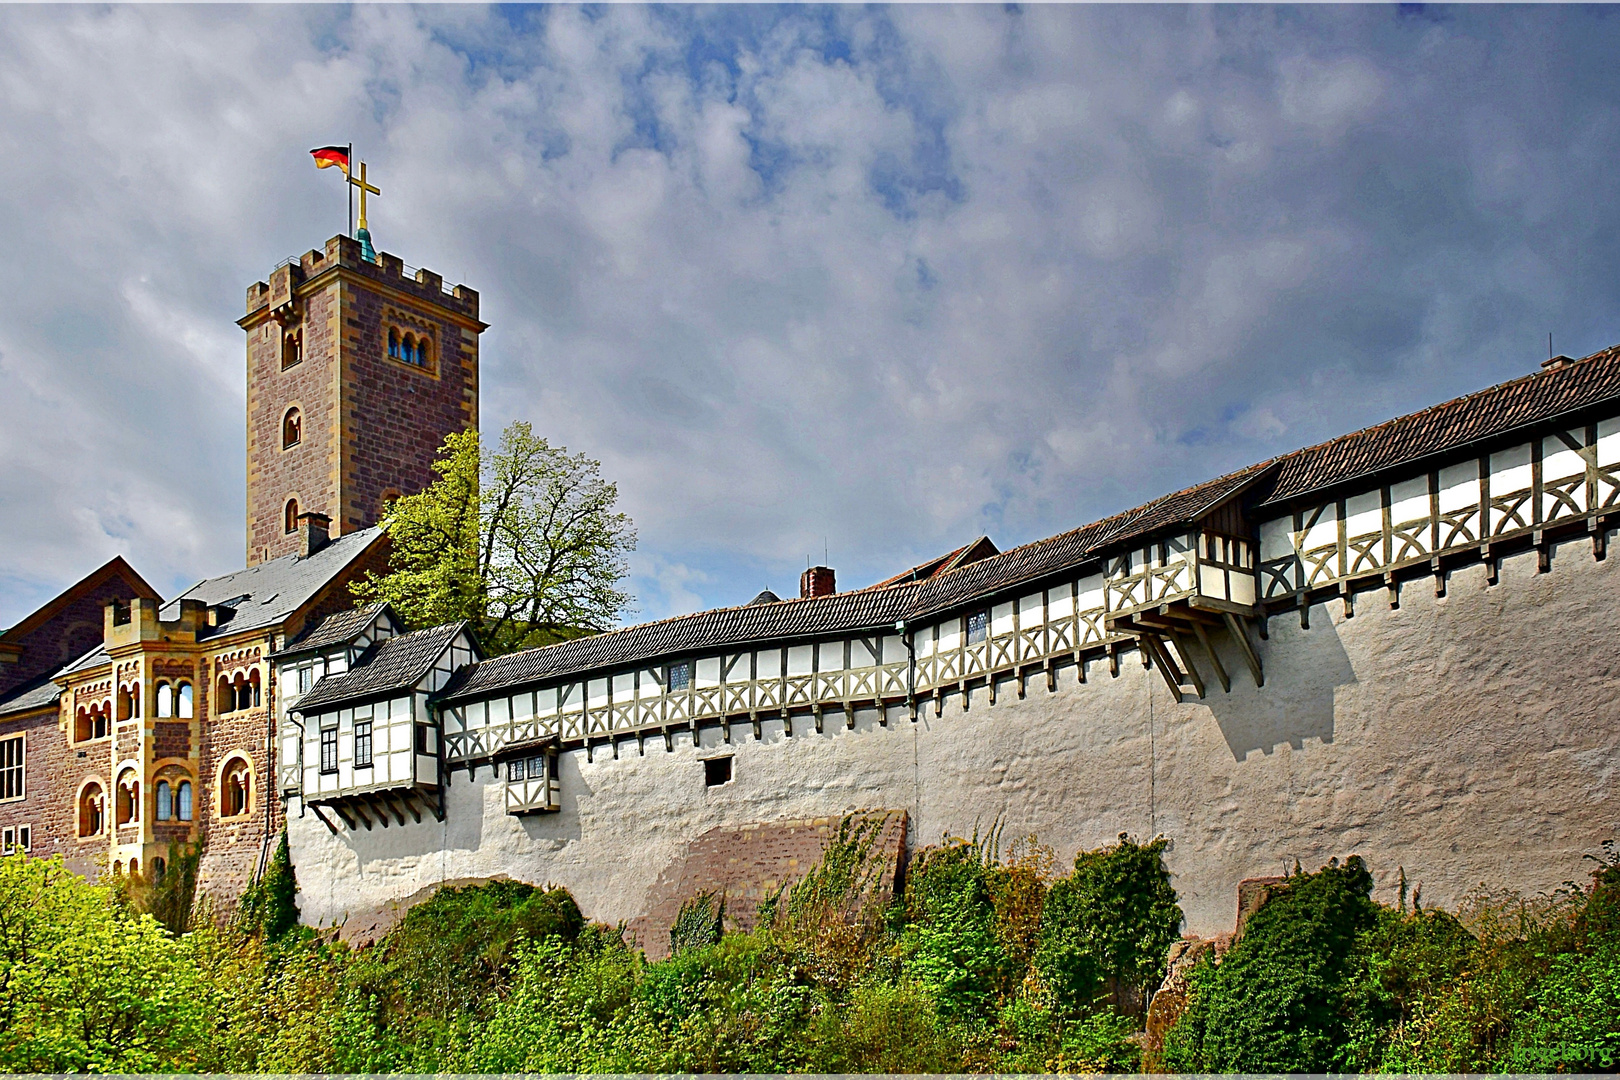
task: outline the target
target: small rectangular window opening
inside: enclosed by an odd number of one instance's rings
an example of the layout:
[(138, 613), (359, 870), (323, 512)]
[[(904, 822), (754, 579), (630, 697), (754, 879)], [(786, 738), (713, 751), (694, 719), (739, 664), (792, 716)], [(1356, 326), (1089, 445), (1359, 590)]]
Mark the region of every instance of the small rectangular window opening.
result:
[(18, 832), (18, 847), (25, 852), (31, 851), (31, 825), (24, 825), (19, 827)]
[(719, 786), (730, 782), (732, 778), (732, 756), (704, 759), (705, 786), (710, 787)]
[(668, 689), (672, 691), (688, 689), (691, 684), (691, 668), (690, 663), (685, 661), (669, 665)]
[(967, 640), (969, 644), (984, 641), (987, 636), (989, 621), (989, 611), (978, 611), (967, 615)]
[(320, 772), (325, 773), (333, 773), (337, 772), (338, 734), (337, 729), (333, 727), (320, 731)]

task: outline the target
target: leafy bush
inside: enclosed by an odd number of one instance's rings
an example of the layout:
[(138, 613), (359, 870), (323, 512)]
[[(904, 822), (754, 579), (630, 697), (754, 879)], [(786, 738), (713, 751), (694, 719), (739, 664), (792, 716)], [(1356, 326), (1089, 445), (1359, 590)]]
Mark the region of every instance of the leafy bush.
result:
[(1045, 899), (1034, 968), (1055, 994), (1057, 1007), (1072, 1014), (1088, 1007), (1099, 988), (1132, 1015), (1144, 1013), (1149, 995), (1163, 981), (1168, 948), (1178, 937), (1183, 916), (1161, 857), (1168, 843), (1163, 837), (1141, 846), (1121, 832), (1117, 845), (1077, 854), (1072, 874), (1053, 883)]
[(1372, 879), (1359, 858), (1353, 856), (1341, 867), (1334, 861), (1315, 874), (1295, 874), (1248, 921), (1243, 936), (1217, 967), (1204, 961), (1193, 974), (1190, 1006), (1166, 1037), (1165, 1061), (1173, 1070), (1191, 1072), (1324, 1072), (1334, 1065), (1338, 1049), (1346, 1043), (1346, 1024), (1342, 1006), (1358, 935), (1377, 924), (1377, 908), (1370, 899)]

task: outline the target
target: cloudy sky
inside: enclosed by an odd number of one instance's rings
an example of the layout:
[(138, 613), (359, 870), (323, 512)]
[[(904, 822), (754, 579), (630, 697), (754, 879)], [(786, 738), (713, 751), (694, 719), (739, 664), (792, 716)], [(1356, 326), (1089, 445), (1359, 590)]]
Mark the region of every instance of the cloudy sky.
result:
[(370, 215), (378, 246), (482, 292), (484, 430), (526, 418), (556, 441), (601, 459), (641, 532), (632, 584), (643, 618), (746, 600), (764, 586), (790, 594), (807, 557), (828, 553), (844, 587), (863, 585), (987, 531), (1003, 547), (1053, 533), (1226, 470), (1534, 369), (1553, 330), (1558, 351), (1577, 356), (1620, 341), (1620, 122), (1616, 16), (1604, 8), (895, 7), (891, 8), (58, 7), (0, 7), (0, 624), (11, 622), (116, 552), (167, 594), (243, 563), (243, 291), (276, 263), (344, 229), (347, 205), (336, 173), (312, 168), (308, 147), (352, 140), (384, 192)]

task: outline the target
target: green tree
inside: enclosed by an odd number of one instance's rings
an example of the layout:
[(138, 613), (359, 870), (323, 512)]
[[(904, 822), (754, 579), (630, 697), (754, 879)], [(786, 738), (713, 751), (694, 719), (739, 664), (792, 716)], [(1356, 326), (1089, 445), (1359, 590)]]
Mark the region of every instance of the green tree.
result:
[(389, 571), (369, 574), (353, 588), (359, 599), (389, 601), (410, 626), (421, 627), (465, 619), (471, 623), (487, 651), (498, 654), (608, 629), (630, 608), (631, 596), (620, 588), (627, 571), (625, 557), (637, 542), (632, 521), (616, 509), (617, 486), (601, 478), (599, 462), (551, 445), (523, 421), (507, 426), (494, 453), (481, 446), (477, 431), (449, 434), (433, 467), (439, 478), (422, 492), (395, 500), (383, 521), (392, 543)]
[(0, 858), (0, 1070), (14, 1072), (189, 1072), (196, 1049), (204, 1042), (206, 1010), (204, 987), (185, 945), (171, 936), (149, 915), (140, 915), (115, 899), (110, 888), (87, 883), (66, 869), (60, 858), (42, 861), (19, 854)]

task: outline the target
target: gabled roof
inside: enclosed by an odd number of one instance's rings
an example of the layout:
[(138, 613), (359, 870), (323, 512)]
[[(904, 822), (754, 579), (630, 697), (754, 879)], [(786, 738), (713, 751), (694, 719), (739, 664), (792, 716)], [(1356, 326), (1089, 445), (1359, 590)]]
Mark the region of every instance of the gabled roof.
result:
[(18, 642), (87, 592), (92, 590), (110, 578), (119, 577), (129, 584), (136, 596), (160, 601), (160, 595), (120, 555), (114, 557), (0, 634), (0, 642)]
[(1528, 425), (1548, 421), (1620, 397), (1620, 346), (1613, 346), (1583, 359), (1537, 372), (1285, 455), (1280, 459), (1276, 480), (1258, 505), (1272, 505), (1374, 474), (1390, 468), (1453, 451)]
[(981, 535), (978, 539), (943, 555), (914, 566), (907, 570), (866, 588), (882, 588), (899, 583), (925, 580), (991, 556), (999, 554), (999, 550), (987, 535)]
[(202, 581), (161, 608), (160, 618), (171, 621), (179, 617), (179, 599), (201, 600), (205, 604), (230, 608), (233, 616), (212, 630), (208, 637), (278, 625), (296, 612), (346, 570), (385, 534), (375, 526), (334, 538), (328, 545), (306, 558), (292, 553), (227, 575)]
[(328, 616), (272, 656), (279, 659), (296, 654), (316, 651), (350, 643), (370, 626), (378, 615), (386, 611), (391, 621), (397, 626), (398, 621), (387, 601), (377, 601), (366, 605), (341, 611)]
[(295, 710), (307, 716), (343, 703), (381, 696), (410, 689), (418, 684), (466, 624), (462, 621), (416, 631), (382, 640), (369, 647), (348, 672), (323, 678), (297, 701)]

